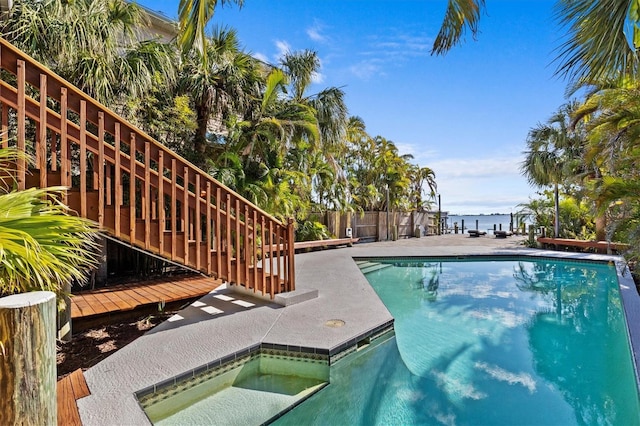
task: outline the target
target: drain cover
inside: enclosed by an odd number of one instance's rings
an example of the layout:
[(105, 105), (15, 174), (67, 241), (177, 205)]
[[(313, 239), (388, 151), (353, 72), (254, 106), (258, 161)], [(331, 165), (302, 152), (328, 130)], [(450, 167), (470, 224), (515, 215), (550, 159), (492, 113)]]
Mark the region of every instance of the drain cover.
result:
[(337, 327), (341, 327), (346, 324), (345, 323), (343, 320), (338, 319), (333, 319), (326, 321), (325, 325), (328, 327), (337, 328)]

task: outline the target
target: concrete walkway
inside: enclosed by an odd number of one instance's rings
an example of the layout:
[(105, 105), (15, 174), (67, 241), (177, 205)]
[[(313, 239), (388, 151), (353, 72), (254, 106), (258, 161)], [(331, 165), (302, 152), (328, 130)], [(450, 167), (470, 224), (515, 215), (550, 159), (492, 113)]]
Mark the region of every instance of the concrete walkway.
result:
[[(513, 237), (498, 239), (490, 235), (474, 238), (463, 235), (446, 235), (358, 245), (352, 247), (296, 255), (296, 285), (298, 290), (318, 289), (318, 297), (301, 303), (284, 307), (271, 302), (226, 290), (218, 290), (206, 296), (179, 313), (179, 318), (164, 323), (85, 372), (86, 380), (92, 395), (77, 401), (82, 420), (85, 425), (150, 424), (133, 393), (157, 384), (231, 354), (241, 354), (248, 348), (264, 343), (293, 348), (299, 347), (316, 348), (323, 353), (332, 353), (370, 331), (392, 323), (393, 319), (352, 259), (360, 257), (453, 256), (457, 255), (524, 254), (541, 255), (558, 254), (554, 252), (526, 249), (523, 244), (524, 237)], [(569, 257), (601, 259), (612, 258), (599, 255), (565, 254)], [(330, 327), (332, 320), (344, 321), (343, 327)]]

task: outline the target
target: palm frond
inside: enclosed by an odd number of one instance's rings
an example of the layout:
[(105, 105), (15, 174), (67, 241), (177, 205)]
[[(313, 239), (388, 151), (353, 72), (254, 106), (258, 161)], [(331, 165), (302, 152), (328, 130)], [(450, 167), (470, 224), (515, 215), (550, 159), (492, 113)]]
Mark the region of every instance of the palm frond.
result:
[(478, 24), (483, 10), (485, 6), (484, 0), (449, 0), (442, 25), (433, 45), (432, 54), (443, 54), (449, 51), (452, 47), (460, 42), (462, 37), (466, 30), (469, 30), (474, 38), (479, 31)]

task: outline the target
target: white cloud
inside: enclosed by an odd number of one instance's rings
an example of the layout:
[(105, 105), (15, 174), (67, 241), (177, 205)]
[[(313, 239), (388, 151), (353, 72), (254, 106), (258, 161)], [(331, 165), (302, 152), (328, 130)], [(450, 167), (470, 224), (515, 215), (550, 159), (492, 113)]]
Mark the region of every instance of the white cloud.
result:
[(324, 26), (317, 20), (311, 27), (307, 28), (306, 32), (309, 38), (314, 41), (323, 43), (328, 41), (328, 37), (323, 34)]
[(493, 177), (515, 175), (520, 176), (520, 167), (521, 159), (510, 157), (488, 157), (486, 158), (478, 157), (472, 158), (453, 158), (431, 162), (428, 166), (437, 171), (437, 176), (445, 178), (472, 178)]
[(377, 60), (365, 60), (367, 61), (362, 61), (349, 67), (349, 71), (358, 78), (366, 81), (371, 79), (377, 76), (384, 75), (382, 68)]
[(316, 84), (320, 84), (324, 82), (325, 78), (324, 74), (318, 72), (314, 72), (311, 77), (312, 81), (312, 83)]
[(253, 54), (253, 57), (265, 63), (269, 63), (268, 58), (265, 54), (260, 53), (257, 53)]
[(389, 30), (378, 32), (384, 36), (377, 35), (369, 39), (369, 43), (367, 49), (360, 52), (360, 56), (367, 58), (349, 68), (355, 76), (367, 81), (375, 76), (383, 76), (387, 74), (384, 69), (387, 67), (394, 67), (401, 63), (414, 58), (428, 56), (431, 48), (432, 38), (422, 34), (415, 34), (398, 31)]
[(278, 40), (275, 42), (275, 46), (277, 50), (276, 59), (276, 61), (278, 61), (286, 54), (291, 52), (291, 47), (289, 43), (283, 40)]

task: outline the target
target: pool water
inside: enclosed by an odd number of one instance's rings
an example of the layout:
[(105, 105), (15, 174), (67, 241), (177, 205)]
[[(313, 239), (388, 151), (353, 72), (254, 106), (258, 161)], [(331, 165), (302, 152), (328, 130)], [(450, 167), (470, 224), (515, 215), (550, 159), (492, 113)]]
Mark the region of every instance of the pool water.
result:
[(278, 420), (277, 424), (445, 424), (534, 424), (539, 425), (608, 424), (623, 425), (640, 424), (640, 403), (614, 265), (537, 259), (532, 260), (438, 261), (377, 261), (378, 267), (367, 265), (367, 278), (395, 319), (396, 337), (347, 357), (331, 367), (330, 385)]

